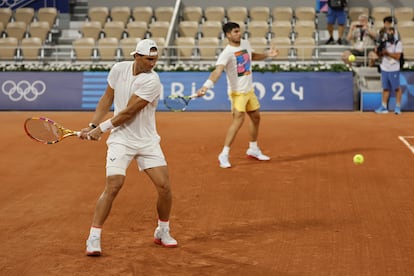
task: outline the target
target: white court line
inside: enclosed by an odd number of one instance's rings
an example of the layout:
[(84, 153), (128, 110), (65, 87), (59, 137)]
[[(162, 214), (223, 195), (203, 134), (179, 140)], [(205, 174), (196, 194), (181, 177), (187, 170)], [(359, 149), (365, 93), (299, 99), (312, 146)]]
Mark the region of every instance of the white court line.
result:
[(410, 139), (414, 139), (414, 136), (399, 136), (398, 138), (410, 149), (413, 154), (414, 154), (414, 146), (409, 143), (406, 138)]

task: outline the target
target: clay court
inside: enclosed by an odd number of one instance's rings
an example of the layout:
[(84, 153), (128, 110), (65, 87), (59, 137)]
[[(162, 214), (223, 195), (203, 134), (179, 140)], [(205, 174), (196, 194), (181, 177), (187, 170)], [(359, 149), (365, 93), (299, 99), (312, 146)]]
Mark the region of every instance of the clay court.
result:
[[(84, 250), (96, 201), (104, 186), (106, 143), (69, 138), (54, 145), (43, 145), (28, 138), (23, 131), (23, 122), (28, 116), (45, 115), (69, 128), (78, 129), (88, 125), (92, 112), (0, 112), (0, 118), (6, 123), (1, 138), (0, 174), (2, 178), (0, 198), (0, 275), (374, 275), (414, 275), (414, 155), (408, 146), (414, 131), (414, 114), (408, 112), (399, 117), (393, 114), (376, 115), (370, 112), (263, 112), (259, 143), (264, 153), (271, 156), (271, 161), (263, 162), (246, 159), (245, 152), (248, 141), (247, 124), (243, 126), (231, 151), (232, 169), (219, 169), (217, 158), (231, 117), (229, 113), (172, 113), (158, 112), (158, 130), (162, 138), (162, 146), (168, 161), (174, 197), (171, 221), (172, 235), (179, 241), (179, 247), (174, 249), (161, 248), (151, 241), (156, 222), (156, 192), (146, 175), (137, 171), (134, 163), (129, 169), (126, 183), (116, 200), (102, 234), (102, 257), (85, 257)], [(363, 165), (353, 165), (352, 158), (355, 153), (361, 153), (366, 157)], [(406, 136), (407, 146), (398, 136)]]

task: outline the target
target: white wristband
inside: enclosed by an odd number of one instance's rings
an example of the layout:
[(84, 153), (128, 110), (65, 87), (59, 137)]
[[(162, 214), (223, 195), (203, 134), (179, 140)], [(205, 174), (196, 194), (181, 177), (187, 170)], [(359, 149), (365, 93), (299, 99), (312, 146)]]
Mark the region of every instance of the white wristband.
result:
[(213, 87), (214, 86), (214, 82), (209, 79), (203, 84), (203, 87), (207, 87), (209, 89)]
[(103, 133), (108, 131), (114, 128), (113, 123), (112, 125), (111, 119), (109, 119), (99, 124), (99, 126), (100, 128)]

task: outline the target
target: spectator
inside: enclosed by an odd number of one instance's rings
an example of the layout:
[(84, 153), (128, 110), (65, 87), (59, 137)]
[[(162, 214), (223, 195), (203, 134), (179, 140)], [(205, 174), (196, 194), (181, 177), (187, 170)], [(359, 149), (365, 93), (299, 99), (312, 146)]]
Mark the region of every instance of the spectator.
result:
[[(378, 32), (376, 39), (376, 46), (380, 45), (383, 40), (386, 39), (387, 35), (386, 34), (386, 30), (391, 27), (394, 27), (397, 23), (397, 19), (392, 16), (388, 16), (383, 18), (383, 26)], [(378, 56), (376, 52), (377, 52), (377, 46), (376, 48), (372, 55), (372, 59), (370, 59), (370, 66), (375, 66), (379, 57)], [(399, 35), (398, 31), (395, 31), (395, 35), (394, 36), (395, 40), (399, 40)]]
[(341, 45), (344, 32), (345, 26), (347, 19), (345, 8), (347, 4), (347, 0), (328, 0), (327, 26), (327, 29), (330, 37), (326, 43), (326, 44), (330, 44), (334, 42), (333, 34), (334, 28), (334, 24), (337, 23), (338, 25), (338, 38), (337, 43)]
[(395, 30), (392, 26), (386, 29), (384, 42), (380, 44), (377, 51), (379, 56), (383, 58), (380, 66), (381, 70), (381, 78), (383, 90), (382, 97), (382, 103), (380, 107), (374, 111), (377, 113), (388, 113), (388, 104), (390, 93), (390, 91), (395, 91), (396, 95), (396, 105), (394, 111), (396, 115), (401, 115), (401, 101), (402, 91), (400, 85), (400, 58), (403, 50), (403, 46), (400, 40), (395, 39)]
[(377, 34), (374, 30), (369, 23), (367, 15), (359, 15), (357, 24), (352, 24), (348, 33), (347, 38), (348, 42), (351, 42), (352, 46), (350, 50), (344, 51), (342, 55), (342, 60), (347, 64), (351, 65), (351, 62), (349, 61), (349, 57), (351, 54), (355, 56), (365, 56), (367, 52), (369, 61), (370, 59), (370, 64), (372, 64), (372, 59), (374, 59), (374, 55), (375, 41)]

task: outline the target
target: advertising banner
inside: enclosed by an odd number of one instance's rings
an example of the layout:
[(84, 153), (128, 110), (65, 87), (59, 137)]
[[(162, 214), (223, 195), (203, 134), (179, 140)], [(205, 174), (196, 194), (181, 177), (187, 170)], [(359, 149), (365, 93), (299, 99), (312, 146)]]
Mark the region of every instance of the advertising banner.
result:
[(81, 106), (82, 73), (48, 72), (2, 72), (0, 75), (0, 110), (79, 110)]
[[(106, 79), (108, 72), (59, 73), (45, 72), (15, 72), (0, 74), (0, 110), (94, 110), (107, 85)], [(263, 73), (255, 72), (254, 77), (255, 92), (260, 101), (262, 111), (294, 111), (353, 110), (353, 81), (351, 72), (340, 73), (326, 72), (291, 72), (275, 73), (267, 72)], [(162, 100), (169, 95), (190, 95), (196, 92), (209, 76), (210, 72), (159, 72), (163, 88), (158, 107), (161, 111), (166, 109)], [(191, 102), (187, 111), (230, 111), (230, 102), (228, 97), (225, 73), (206, 95)]]

